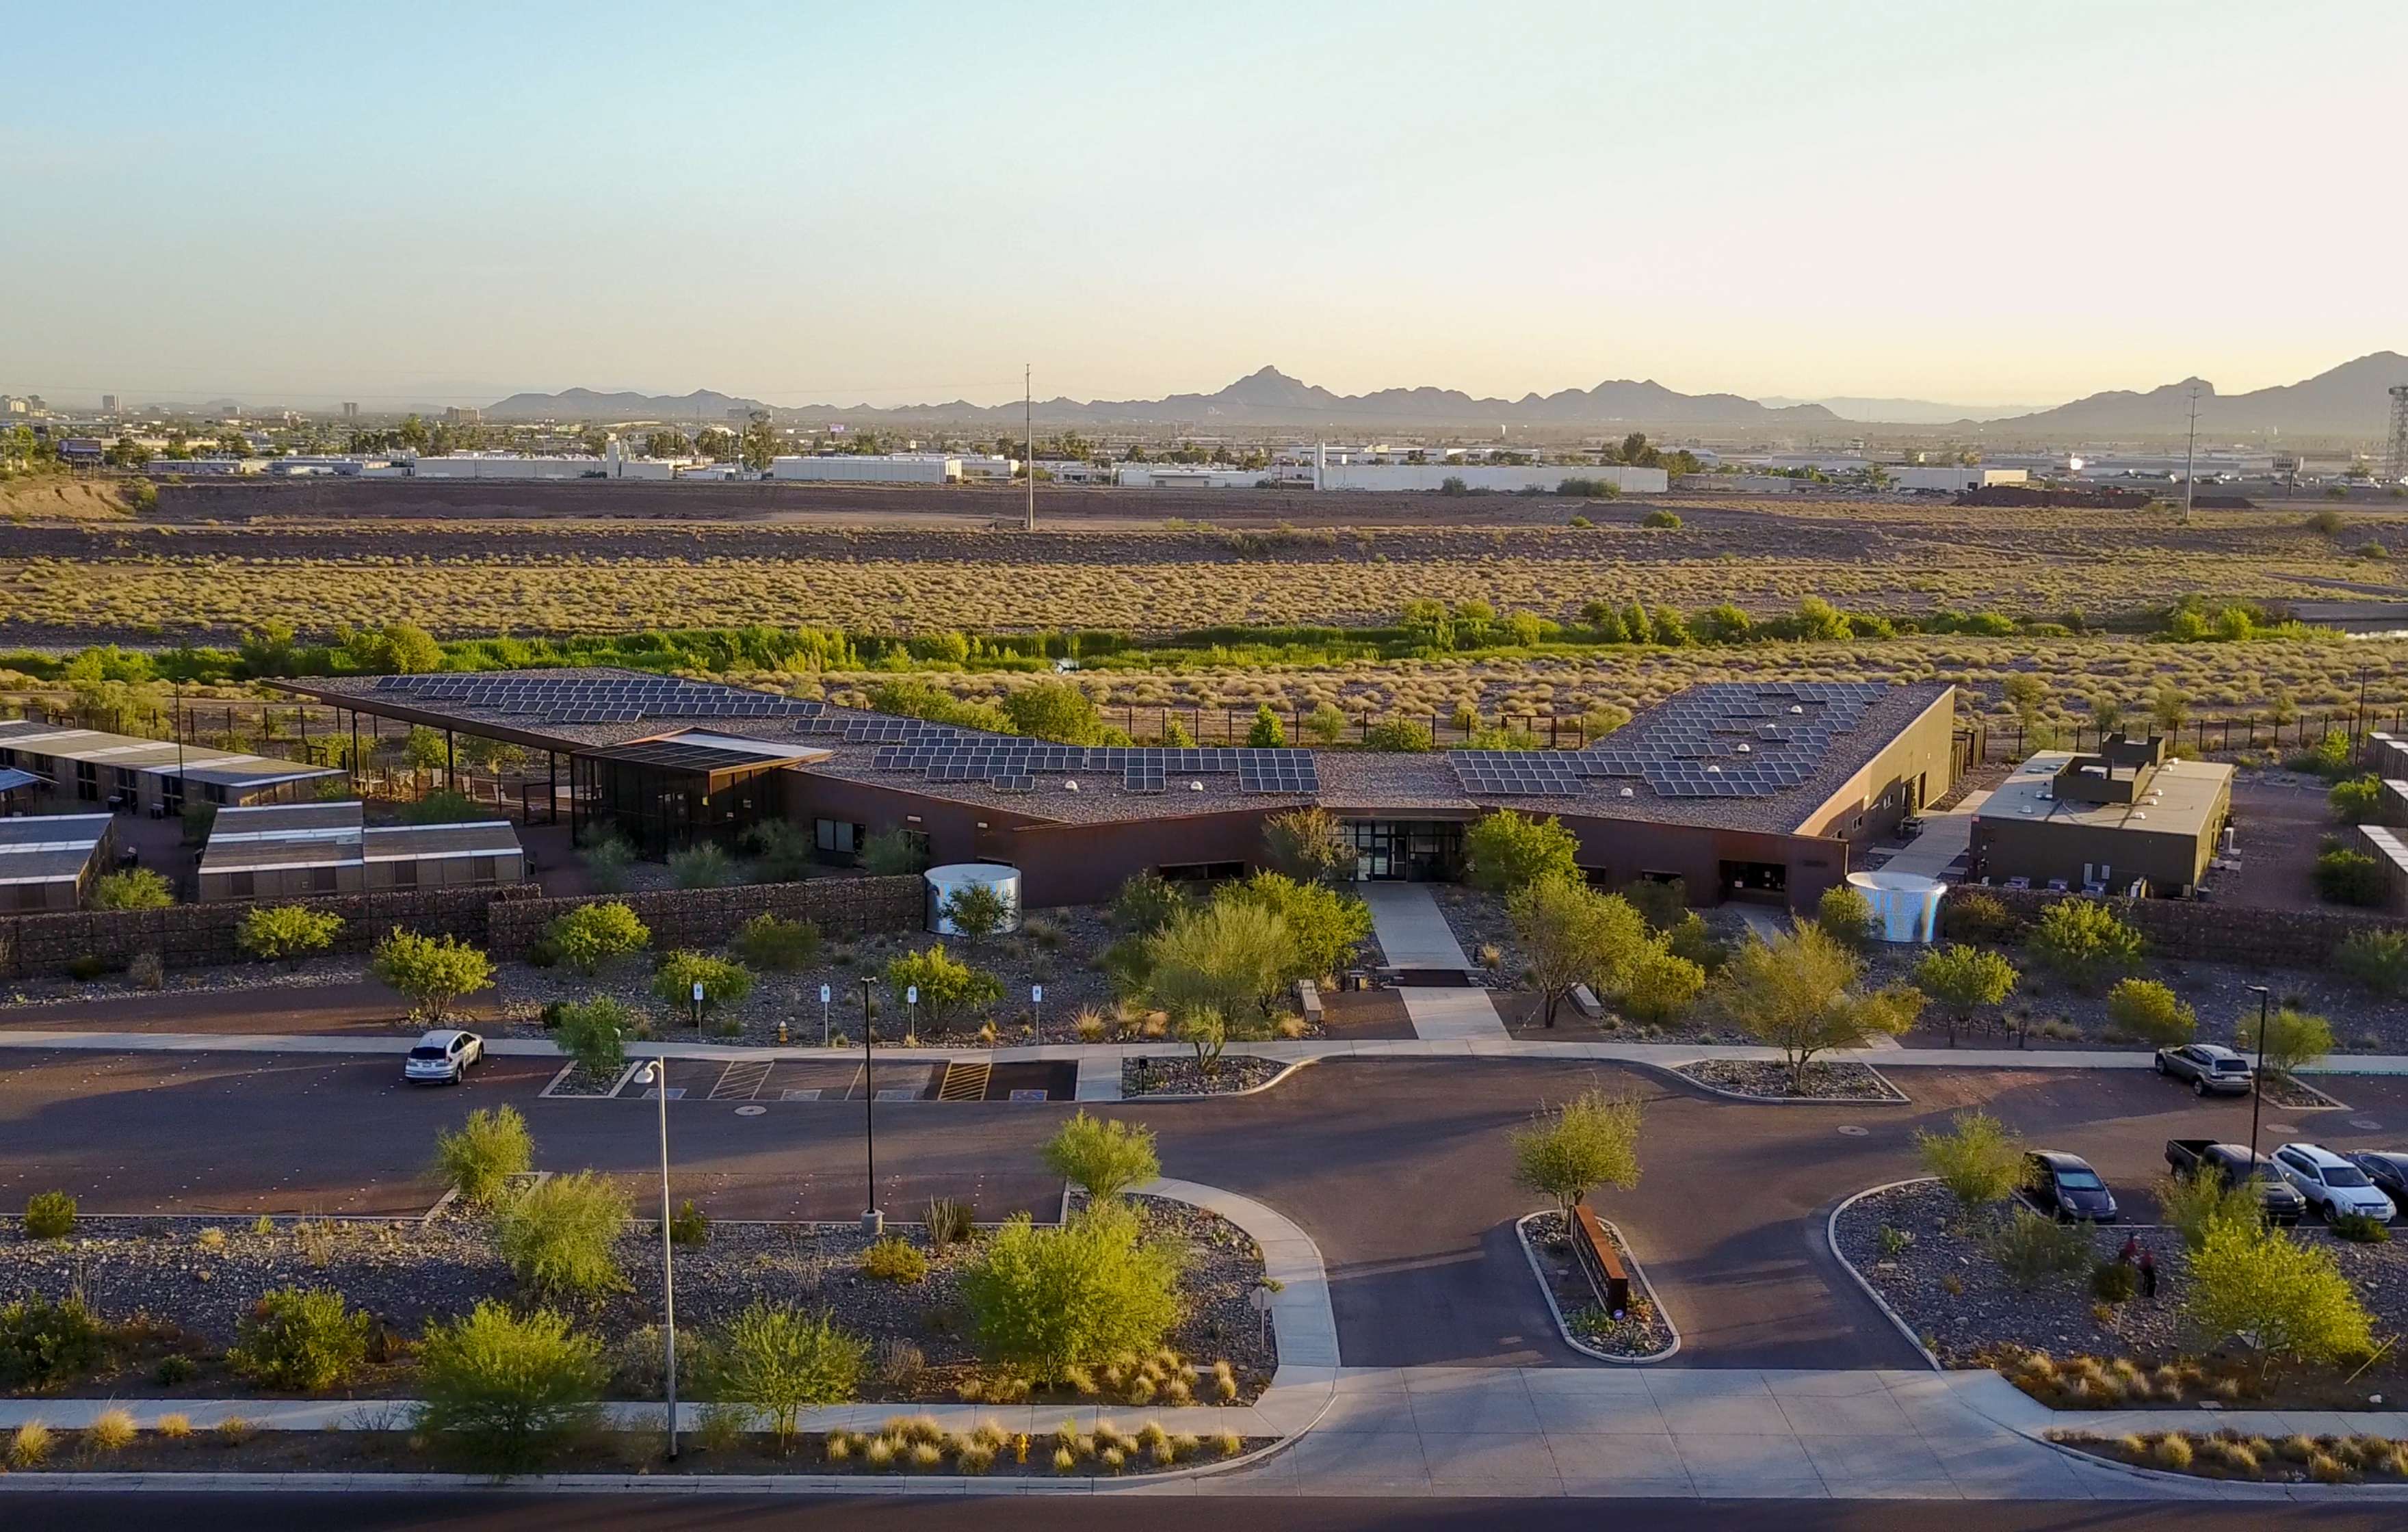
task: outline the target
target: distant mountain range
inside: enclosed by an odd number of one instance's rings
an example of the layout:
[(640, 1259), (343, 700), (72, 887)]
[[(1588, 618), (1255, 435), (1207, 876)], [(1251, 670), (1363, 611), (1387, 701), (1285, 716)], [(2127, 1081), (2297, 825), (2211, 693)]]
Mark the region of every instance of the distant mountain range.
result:
[[(1081, 401), (1059, 397), (1037, 403), (1046, 427), (1123, 425), (1192, 428), (1290, 426), (1340, 429), (1504, 425), (1585, 427), (1727, 426), (1808, 429), (1850, 423), (1982, 426), (1984, 435), (2069, 438), (2180, 435), (2185, 429), (2191, 388), (2200, 390), (2200, 427), (2218, 434), (2378, 437), (2387, 431), (2389, 386), (2408, 382), (2408, 356), (2381, 351), (2300, 382), (2225, 396), (2197, 378), (2146, 391), (2101, 393), (2049, 408), (2013, 414), (1901, 398), (1753, 399), (1731, 394), (1685, 394), (1653, 381), (1617, 380), (1511, 400), (1429, 387), (1387, 389), (1359, 395), (1341, 395), (1266, 366), (1212, 394), (1178, 394), (1155, 400)], [(1024, 415), (1020, 404), (981, 407), (963, 401), (886, 408), (860, 404), (777, 407), (706, 390), (675, 396), (572, 389), (559, 394), (518, 393), (485, 408), (493, 421), (565, 420), (720, 424), (764, 408), (783, 422), (824, 422), (1017, 426)]]

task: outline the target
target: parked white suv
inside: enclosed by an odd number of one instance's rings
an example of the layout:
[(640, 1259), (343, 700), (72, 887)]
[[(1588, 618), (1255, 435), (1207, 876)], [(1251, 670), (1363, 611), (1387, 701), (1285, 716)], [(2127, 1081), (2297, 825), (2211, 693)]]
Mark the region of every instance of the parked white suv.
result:
[(463, 1083), (471, 1066), (483, 1062), (483, 1040), (475, 1033), (457, 1029), (437, 1029), (425, 1032), (406, 1056), (404, 1080), (412, 1083)]
[(2329, 1223), (2337, 1214), (2359, 1213), (2387, 1224), (2397, 1210), (2390, 1199), (2375, 1187), (2363, 1170), (2337, 1153), (2312, 1143), (2293, 1143), (2276, 1150), (2271, 1159), (2278, 1170)]

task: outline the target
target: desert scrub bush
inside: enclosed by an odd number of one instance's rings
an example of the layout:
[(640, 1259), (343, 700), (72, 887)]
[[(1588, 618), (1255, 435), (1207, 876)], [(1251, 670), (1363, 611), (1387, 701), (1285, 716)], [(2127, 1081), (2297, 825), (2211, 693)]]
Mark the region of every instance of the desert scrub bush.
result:
[(2275, 1008), (2264, 1018), (2262, 1044), (2260, 1020), (2256, 1011), (2245, 1013), (2236, 1026), (2234, 1047), (2245, 1052), (2262, 1052), (2265, 1068), (2287, 1077), (2327, 1056), (2335, 1045), (2330, 1024), (2323, 1017), (2285, 1005)]
[(2370, 1353), (2373, 1348), (2372, 1317), (2332, 1254), (2253, 1221), (2211, 1223), (2200, 1246), (2192, 1253), (2181, 1310), (2185, 1324), (2193, 1335), (2249, 1334), (2261, 1359), (2261, 1379), (2280, 1363), (2322, 1365)]
[(733, 945), (743, 960), (754, 967), (773, 972), (795, 972), (806, 967), (816, 959), (823, 940), (818, 927), (810, 922), (786, 919), (766, 912), (752, 917), (739, 930)]
[(2023, 1139), (1985, 1111), (1960, 1111), (1946, 1131), (1918, 1130), (1914, 1138), (1924, 1167), (1956, 1201), (1960, 1213), (1967, 1216), (2015, 1195), (2026, 1176)]
[(136, 867), (105, 873), (93, 881), (87, 900), (89, 908), (100, 910), (140, 910), (165, 909), (174, 905), (173, 888), (162, 874), (150, 868)]
[(2260, 1194), (2253, 1184), (2228, 1186), (2216, 1172), (2203, 1170), (2182, 1176), (2160, 1176), (2153, 1188), (2164, 1224), (2176, 1230), (2187, 1249), (2195, 1252), (2203, 1244), (2209, 1228), (2224, 1222), (2254, 1225), (2262, 1218)]
[(1928, 951), (1918, 962), (1913, 973), (1914, 983), (1941, 1009), (1947, 1020), (1949, 1040), (1953, 1047), (1958, 1026), (1969, 1022), (1979, 1009), (2002, 1003), (2014, 991), (2020, 976), (2004, 956), (1958, 941)]
[(926, 1278), (928, 1267), (926, 1257), (918, 1248), (899, 1236), (889, 1235), (871, 1243), (863, 1253), (860, 1264), (864, 1274), (874, 1279), (906, 1285), (918, 1283)]
[(595, 1081), (612, 1080), (625, 1066), (624, 1041), (638, 1032), (641, 1023), (633, 1009), (614, 996), (596, 994), (584, 1001), (560, 1003), (554, 1012), (555, 1042), (587, 1078)]
[(675, 1014), (683, 1015), (692, 1006), (693, 986), (702, 985), (701, 1012), (707, 1017), (725, 1007), (741, 1004), (753, 992), (754, 975), (741, 964), (698, 952), (674, 951), (661, 956), (651, 983), (652, 994)]
[(867, 1343), (838, 1326), (827, 1311), (809, 1315), (799, 1310), (756, 1301), (729, 1324), (721, 1339), (712, 1382), (718, 1399), (748, 1406), (767, 1417), (781, 1453), (790, 1449), (803, 1408), (848, 1403), (855, 1397), (867, 1363)]
[(2372, 1244), (2388, 1243), (2390, 1236), (2387, 1224), (2370, 1214), (2349, 1212), (2336, 1214), (2328, 1219), (2328, 1230), (2334, 1238), (2354, 1243)]
[(133, 1444), (138, 1434), (134, 1418), (130, 1411), (121, 1407), (111, 1407), (96, 1415), (83, 1432), (82, 1444), (94, 1454), (115, 1453)]
[(1373, 752), (1395, 753), (1426, 753), (1434, 748), (1433, 737), (1427, 725), (1411, 719), (1392, 718), (1371, 725), (1364, 734), (1363, 744)]
[(918, 992), (917, 1017), (933, 1033), (942, 1035), (967, 1013), (996, 1005), (1003, 996), (1002, 981), (995, 974), (952, 958), (941, 942), (922, 950), (901, 952), (885, 966), (883, 980), (898, 1009), (910, 1014), (907, 997), (915, 987)]
[(461, 1200), (476, 1207), (492, 1207), (500, 1201), (512, 1178), (531, 1171), (534, 1145), (523, 1116), (512, 1106), (472, 1110), (458, 1129), (438, 1133), (436, 1147), (436, 1168), (447, 1186), (457, 1192)]
[(2094, 1296), (2104, 1302), (2112, 1304), (2128, 1301), (2138, 1293), (2140, 1282), (2139, 1271), (2132, 1264), (2117, 1260), (2105, 1260), (2093, 1263), (2089, 1284)]
[(1842, 883), (1826, 890), (1817, 901), (1815, 922), (1828, 937), (1847, 948), (1859, 953), (1869, 950), (1878, 932), (1877, 919), (1870, 903), (1860, 891)]
[(353, 1374), (366, 1358), (370, 1321), (366, 1313), (351, 1310), (339, 1293), (287, 1287), (265, 1293), (238, 1324), (236, 1345), (227, 1353), (227, 1363), (240, 1375), (264, 1388), (309, 1393), (336, 1387)]
[(495, 1245), (523, 1286), (546, 1299), (591, 1301), (627, 1289), (628, 1283), (617, 1262), (614, 1247), (631, 1214), (626, 1194), (609, 1179), (588, 1169), (566, 1175), (556, 1175), (519, 1190), (501, 1204), (495, 1218)]
[(2352, 934), (2335, 948), (2331, 958), (2335, 968), (2377, 995), (2397, 996), (2408, 984), (2408, 930), (2374, 929)]
[(2087, 989), (2128, 973), (2139, 964), (2144, 946), (2141, 933), (2114, 915), (2103, 904), (2083, 899), (2062, 899), (2048, 905), (2025, 939), (2034, 958), (2047, 970), (2075, 988)]
[(431, 937), (396, 927), (374, 948), (370, 966), (372, 976), (411, 1002), (413, 1020), (439, 1020), (453, 1001), (491, 984), (494, 967), (485, 952), (451, 936)]
[(22, 1229), (27, 1238), (43, 1240), (62, 1240), (74, 1234), (78, 1218), (78, 1201), (72, 1195), (56, 1190), (34, 1194), (28, 1198), (22, 1217)]
[(20, 1424), (11, 1434), (7, 1457), (8, 1467), (22, 1471), (37, 1470), (48, 1465), (55, 1447), (55, 1436), (45, 1424), (37, 1420), (30, 1420)]
[(2004, 943), (2019, 939), (2027, 929), (2024, 922), (2011, 912), (2000, 899), (1987, 894), (1973, 892), (1949, 899), (1942, 911), (1942, 922), (1950, 938), (1973, 942)]
[(592, 975), (610, 959), (641, 950), (650, 943), (651, 931), (626, 903), (611, 900), (580, 906), (558, 916), (546, 926), (541, 939), (562, 963), (580, 974)]
[(1586, 1192), (1609, 1184), (1627, 1190), (1637, 1185), (1641, 1173), (1637, 1146), (1641, 1126), (1641, 1108), (1637, 1100), (1610, 1098), (1593, 1090), (1537, 1117), (1512, 1136), (1514, 1184), (1550, 1198), (1567, 1220)]
[(2328, 792), (2328, 803), (2336, 818), (2344, 823), (2355, 825), (2368, 823), (2379, 813), (2382, 806), (2382, 783), (2378, 777), (2369, 774), (2337, 782)]
[(86, 1376), (100, 1366), (108, 1351), (108, 1334), (95, 1313), (78, 1296), (55, 1301), (31, 1296), (0, 1307), (0, 1384), (39, 1388)]
[(672, 1244), (696, 1246), (707, 1244), (710, 1238), (712, 1220), (698, 1208), (692, 1198), (685, 1198), (669, 1219), (668, 1234)]
[(738, 881), (738, 870), (734, 860), (724, 849), (714, 842), (707, 841), (685, 850), (670, 853), (666, 861), (673, 883), (681, 889), (700, 889), (724, 887)]
[(1682, 518), (1676, 513), (1668, 509), (1659, 508), (1649, 511), (1641, 518), (1641, 525), (1650, 529), (1668, 530), (1679, 530), (1683, 524)]
[(958, 1199), (939, 1196), (931, 1198), (925, 1212), (924, 1222), (931, 1246), (935, 1250), (941, 1252), (954, 1245), (967, 1243), (975, 1238), (975, 1210), (969, 1203)]
[(537, 1467), (572, 1438), (599, 1422), (598, 1396), (605, 1377), (597, 1340), (574, 1332), (566, 1317), (542, 1309), (522, 1317), (498, 1302), (484, 1300), (463, 1320), (431, 1323), (419, 1352), (420, 1386), (423, 1398), (416, 1422), (420, 1429), (447, 1439), (459, 1453), (502, 1472)]
[(2128, 978), (2118, 981), (2108, 993), (2106, 1007), (2109, 1022), (2122, 1033), (2157, 1046), (2169, 1046), (2189, 1041), (2197, 1031), (2196, 1012), (2163, 983), (2156, 981)]
[(1004, 1224), (962, 1270), (961, 1284), (978, 1349), (984, 1358), (1041, 1381), (1059, 1381), (1071, 1367), (1096, 1367), (1124, 1353), (1152, 1353), (1182, 1313), (1177, 1283), (1184, 1254), (1174, 1243), (1146, 1238), (1136, 1214), (1118, 1201), (1093, 1204), (1058, 1227), (1040, 1230), (1024, 1214)]
[(2379, 908), (2388, 897), (2388, 883), (2381, 864), (2372, 855), (2349, 847), (2335, 845), (2320, 852), (2313, 866), (2312, 878), (2319, 897), (2326, 902), (2357, 908)]
[(2019, 1206), (1988, 1235), (1988, 1251), (2011, 1284), (2022, 1291), (2031, 1291), (2048, 1281), (2068, 1277), (2086, 1268), (2090, 1259), (2090, 1240), (2086, 1229), (2077, 1224), (2063, 1224)]
[(2193, 1448), (2187, 1437), (2180, 1433), (2168, 1432), (2158, 1438), (2150, 1454), (2157, 1467), (2172, 1471), (2186, 1471), (2194, 1461)]
[(1082, 1109), (1064, 1124), (1040, 1150), (1040, 1157), (1049, 1172), (1084, 1190), (1095, 1202), (1116, 1198), (1131, 1188), (1156, 1179), (1161, 1174), (1152, 1127), (1115, 1119), (1093, 1118)]
[(1503, 893), (1548, 879), (1578, 880), (1577, 838), (1555, 817), (1538, 818), (1501, 809), (1484, 815), (1464, 832), (1465, 880), (1478, 888)]
[(261, 961), (279, 961), (294, 967), (303, 957), (330, 950), (344, 923), (341, 917), (297, 904), (252, 908), (247, 911), (236, 936), (239, 949)]

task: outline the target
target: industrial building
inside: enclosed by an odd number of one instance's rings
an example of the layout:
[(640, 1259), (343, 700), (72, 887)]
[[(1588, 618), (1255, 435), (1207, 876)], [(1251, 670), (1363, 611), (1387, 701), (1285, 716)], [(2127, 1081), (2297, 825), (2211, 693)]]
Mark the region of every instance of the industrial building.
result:
[(1455, 460), (1419, 464), (1350, 461), (1317, 448), (1312, 464), (1312, 488), (1322, 491), (1438, 491), (1457, 480), (1464, 489), (1497, 493), (1554, 492), (1567, 480), (1577, 479), (1611, 483), (1622, 494), (1660, 494), (1668, 491), (1670, 480), (1666, 469), (1618, 465), (1546, 464), (1515, 465)]
[(1262, 862), (1267, 819), (1316, 804), (1341, 820), (1362, 880), (1443, 880), (1459, 876), (1465, 826), (1496, 808), (1557, 817), (1579, 838), (1578, 863), (1600, 882), (1680, 879), (1699, 904), (1734, 898), (1806, 909), (1848, 873), (1852, 850), (1946, 793), (1958, 766), (1951, 686), (1743, 681), (1690, 688), (1584, 750), (1395, 754), (1345, 751), (1082, 747), (996, 735), (725, 686), (613, 670), (566, 670), (281, 681), (278, 687), (352, 712), (491, 737), (568, 759), (572, 824), (610, 824), (652, 857), (707, 838), (739, 847), (752, 827), (773, 818), (806, 827), (825, 860), (850, 863), (871, 835), (899, 830), (919, 839), (933, 864), (989, 863), (1016, 868), (1029, 906), (1099, 902), (1139, 870), (1188, 878), (1237, 872)]
[(1912, 491), (1959, 493), (1987, 487), (2027, 484), (2029, 477), (2028, 469), (1999, 467), (1907, 465), (1885, 468), (1895, 488)]
[(163, 817), (180, 813), (189, 800), (227, 808), (310, 796), (316, 783), (345, 776), (339, 768), (311, 766), (287, 760), (24, 720), (0, 721), (0, 768), (17, 768), (39, 779), (43, 798)]
[(108, 869), (113, 854), (115, 819), (108, 813), (14, 815), (0, 822), (0, 911), (23, 913), (74, 910), (79, 907), (93, 880)]
[(215, 817), (198, 868), (199, 898), (204, 902), (517, 882), (525, 878), (525, 857), (513, 825), (504, 820), (366, 827), (363, 803), (345, 801), (227, 809)]
[(1970, 881), (2080, 892), (2188, 896), (2206, 875), (2230, 817), (2232, 766), (2171, 757), (2161, 737), (2135, 740), (2121, 737), (2106, 740), (2099, 752), (2038, 752), (1985, 800), (1972, 816), (1968, 870)]

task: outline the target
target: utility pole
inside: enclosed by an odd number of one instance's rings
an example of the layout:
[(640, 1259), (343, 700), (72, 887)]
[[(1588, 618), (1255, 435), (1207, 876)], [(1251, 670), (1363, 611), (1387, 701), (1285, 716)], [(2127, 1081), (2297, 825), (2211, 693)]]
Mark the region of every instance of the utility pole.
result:
[(1026, 503), (1024, 524), (1024, 531), (1034, 532), (1037, 526), (1034, 496), (1035, 476), (1033, 423), (1033, 366), (1024, 364), (1025, 451)]
[(2185, 520), (2188, 520), (2192, 508), (2195, 480), (2195, 456), (2199, 392), (2196, 386), (2189, 391), (2188, 430), (2188, 443), (2186, 447), (2186, 470)]

